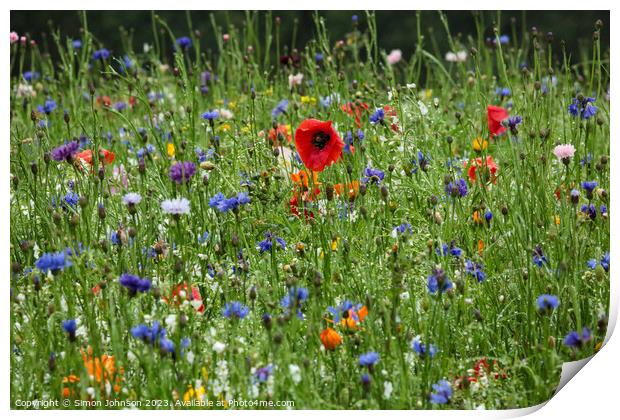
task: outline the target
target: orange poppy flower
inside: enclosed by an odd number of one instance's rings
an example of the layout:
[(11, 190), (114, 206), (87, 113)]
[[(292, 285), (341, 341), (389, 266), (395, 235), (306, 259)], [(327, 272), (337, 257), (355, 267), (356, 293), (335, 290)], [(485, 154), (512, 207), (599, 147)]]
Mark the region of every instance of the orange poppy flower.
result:
[(276, 147), (280, 146), (280, 140), (286, 139), (289, 144), (292, 140), (292, 137), (288, 130), (287, 126), (283, 124), (278, 124), (276, 128), (271, 128), (268, 134), (268, 138), (272, 141), (273, 145)]
[(335, 350), (336, 347), (342, 344), (342, 338), (339, 333), (329, 327), (322, 331), (320, 335), (320, 339), (324, 347), (328, 350)]
[(490, 105), (487, 107), (488, 121), (488, 125), (489, 131), (492, 135), (497, 136), (505, 132), (506, 128), (502, 125), (502, 121), (509, 117), (508, 111), (501, 107)]
[[(91, 380), (92, 381), (104, 388), (106, 384), (113, 384), (113, 389), (117, 394), (121, 389), (122, 376), (124, 372), (124, 368), (117, 369), (115, 362), (115, 357), (105, 354), (100, 357), (92, 357), (92, 348), (88, 348), (87, 352), (82, 351), (82, 357), (85, 368)], [(67, 384), (63, 389), (63, 397), (67, 397), (75, 395), (75, 391), (71, 385), (80, 382), (79, 377), (73, 374), (63, 378), (63, 383)]]
[(301, 159), (306, 167), (311, 170), (319, 172), (323, 171), (325, 167), (335, 163), (341, 156), (344, 143), (332, 126), (332, 121), (325, 122), (314, 119), (306, 119), (300, 124), (295, 133), (295, 145)]
[[(348, 192), (349, 199), (354, 199), (357, 195), (359, 191), (359, 181), (355, 180), (348, 184), (347, 184), (346, 188)], [(335, 184), (334, 186), (334, 190), (339, 197), (344, 193), (345, 189), (345, 187), (341, 184)]]
[(468, 176), (471, 182), (475, 184), (476, 178), (476, 174), (479, 167), (481, 170), (484, 177), (485, 175), (485, 182), (487, 181), (486, 176), (489, 175), (492, 182), (495, 183), (498, 166), (493, 160), (492, 156), (488, 155), (483, 163), (483, 159), (479, 157), (475, 159), (472, 159), (464, 164), (464, 168), (468, 168)]
[(353, 329), (357, 328), (357, 324), (363, 321), (368, 314), (368, 310), (366, 306), (363, 306), (358, 310), (354, 307), (348, 310), (349, 315), (347, 318), (343, 318), (340, 322), (342, 326), (347, 327), (345, 328)]
[[(291, 173), (290, 176), (293, 182), (303, 190), (307, 190), (309, 187), (309, 171), (303, 170), (296, 173)], [(319, 185), (318, 178), (318, 172), (312, 171), (313, 179), (313, 185)]]

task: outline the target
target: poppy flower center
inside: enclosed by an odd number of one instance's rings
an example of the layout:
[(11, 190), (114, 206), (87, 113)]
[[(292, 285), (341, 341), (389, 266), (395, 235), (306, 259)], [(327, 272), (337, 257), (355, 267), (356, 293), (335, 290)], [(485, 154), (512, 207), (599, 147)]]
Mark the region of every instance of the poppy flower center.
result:
[(330, 139), (330, 134), (321, 131), (321, 132), (316, 133), (312, 138), (312, 145), (320, 150), (324, 150), (323, 149), (329, 141)]

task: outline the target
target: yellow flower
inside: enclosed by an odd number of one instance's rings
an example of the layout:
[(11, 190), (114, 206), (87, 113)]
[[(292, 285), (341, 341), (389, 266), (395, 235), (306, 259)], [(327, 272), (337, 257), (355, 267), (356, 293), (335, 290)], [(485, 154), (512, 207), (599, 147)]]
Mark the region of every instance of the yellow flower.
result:
[(309, 104), (313, 105), (316, 104), (316, 99), (315, 97), (305, 96), (301, 96), (301, 100), (302, 104)]
[(337, 251), (338, 247), (338, 243), (340, 238), (338, 237), (334, 239), (333, 239), (331, 243), (331, 250), (333, 251)]
[(184, 402), (188, 402), (194, 399), (203, 399), (206, 393), (205, 389), (202, 385), (199, 389), (195, 390), (192, 384), (188, 385), (188, 389), (185, 393), (183, 397)]
[(486, 150), (488, 146), (488, 141), (480, 137), (477, 138), (476, 138), (472, 141), (472, 145), (473, 149), (477, 152), (481, 152), (482, 150)]
[(228, 108), (232, 110), (235, 110), (237, 107), (237, 103), (234, 101), (230, 101), (228, 104)]
[(167, 146), (167, 153), (170, 157), (174, 157), (175, 155), (175, 147), (173, 143), (168, 143)]
[(424, 95), (426, 99), (430, 99), (432, 97), (432, 93), (433, 93), (432, 89), (425, 89), (424, 91)]
[(226, 132), (230, 130), (231, 128), (230, 124), (226, 123), (225, 123), (221, 125), (220, 128), (221, 131)]
[(560, 225), (561, 220), (559, 215), (555, 215), (554, 220), (554, 221), (556, 225)]

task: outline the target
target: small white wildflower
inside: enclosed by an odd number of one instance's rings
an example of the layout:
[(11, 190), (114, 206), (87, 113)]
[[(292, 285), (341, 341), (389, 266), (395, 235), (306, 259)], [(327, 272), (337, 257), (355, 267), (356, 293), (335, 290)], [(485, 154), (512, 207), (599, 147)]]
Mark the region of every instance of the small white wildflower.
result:
[(289, 372), (294, 383), (297, 384), (301, 381), (301, 370), (299, 366), (295, 364), (289, 364)]
[(217, 354), (221, 353), (225, 350), (226, 346), (224, 343), (217, 341), (213, 344), (212, 350), (213, 349)]
[(384, 399), (390, 399), (393, 390), (393, 386), (391, 382), (389, 381), (385, 381), (384, 384), (384, 391), (383, 395)]

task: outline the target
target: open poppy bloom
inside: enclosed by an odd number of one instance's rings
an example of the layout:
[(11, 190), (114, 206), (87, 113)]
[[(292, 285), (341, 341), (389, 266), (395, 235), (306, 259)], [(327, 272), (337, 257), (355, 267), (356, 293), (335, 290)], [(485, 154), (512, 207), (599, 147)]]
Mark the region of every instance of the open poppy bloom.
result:
[(171, 300), (174, 303), (178, 305), (182, 304), (184, 300), (188, 300), (193, 308), (198, 312), (202, 313), (205, 309), (200, 293), (199, 289), (195, 286), (189, 287), (187, 283), (183, 283), (176, 286), (173, 290)]
[(363, 321), (368, 314), (368, 310), (366, 306), (363, 306), (359, 308), (355, 307), (355, 306), (348, 310), (349, 316), (341, 319), (340, 324), (347, 328), (352, 329), (357, 328), (357, 324)]
[[(278, 124), (276, 128), (272, 128), (269, 130), (268, 137), (272, 142), (274, 147), (278, 147), (283, 143), (290, 143), (292, 139), (290, 132), (289, 134), (290, 125)], [(286, 139), (286, 142), (282, 141)]]
[(501, 107), (490, 105), (487, 107), (488, 119), (488, 125), (489, 131), (492, 135), (497, 136), (505, 132), (506, 128), (502, 125), (502, 121), (509, 117), (508, 111)]
[[(121, 388), (122, 376), (124, 372), (124, 368), (117, 369), (115, 362), (115, 357), (104, 354), (100, 357), (93, 357), (90, 346), (86, 352), (82, 350), (82, 357), (85, 368), (91, 381), (96, 384), (100, 385), (102, 392), (105, 391), (106, 385), (111, 385), (115, 393), (120, 392)], [(70, 384), (77, 384), (81, 379), (75, 375), (70, 375), (62, 379), (65, 385), (63, 389), (63, 397), (75, 396), (75, 386)]]
[[(309, 177), (310, 179), (309, 171), (303, 170), (296, 173), (291, 173), (290, 176), (293, 182), (304, 191), (308, 190), (309, 186)], [(313, 178), (313, 185), (319, 185), (318, 178), (318, 172), (312, 172)]]
[(346, 187), (342, 184), (334, 184), (334, 190), (339, 198), (346, 190), (348, 193), (348, 197), (351, 202), (356, 198), (359, 191), (359, 181), (355, 180), (350, 183), (346, 185)]
[(493, 160), (492, 156), (488, 155), (483, 163), (483, 159), (479, 157), (463, 164), (467, 168), (468, 176), (471, 182), (474, 183), (476, 182), (476, 174), (480, 167), (480, 172), (484, 178), (483, 177), (484, 182), (490, 181), (495, 183), (498, 166)]
[(111, 105), (111, 98), (108, 96), (102, 96), (104, 97), (98, 96), (96, 100), (96, 101), (98, 105), (102, 105), (105, 107), (110, 107)]
[[(78, 159), (91, 166), (93, 165), (93, 153), (91, 149), (87, 149), (75, 155)], [(113, 153), (105, 149), (101, 148), (99, 151), (100, 160), (106, 164), (110, 164), (114, 161), (115, 157), (114, 151)]]
[(332, 121), (325, 122), (314, 119), (306, 119), (300, 124), (295, 133), (295, 144), (301, 159), (306, 167), (311, 170), (319, 172), (323, 171), (325, 167), (330, 165), (337, 161), (341, 156), (344, 143), (332, 126)]
[(339, 333), (329, 327), (322, 331), (320, 335), (320, 339), (325, 349), (334, 351), (337, 346), (342, 345), (342, 338)]
[(361, 118), (364, 112), (369, 109), (369, 105), (363, 102), (357, 104), (350, 102), (345, 104), (340, 107), (344, 112), (351, 116), (354, 116), (356, 125), (359, 128), (361, 128)]
[(309, 209), (309, 205), (319, 193), (321, 191), (316, 187), (313, 194), (309, 191), (294, 191), (293, 195), (289, 201), (289, 206), (291, 213), (300, 218), (299, 206), (303, 206), (303, 210), (306, 221), (309, 219), (314, 219), (314, 213)]

